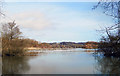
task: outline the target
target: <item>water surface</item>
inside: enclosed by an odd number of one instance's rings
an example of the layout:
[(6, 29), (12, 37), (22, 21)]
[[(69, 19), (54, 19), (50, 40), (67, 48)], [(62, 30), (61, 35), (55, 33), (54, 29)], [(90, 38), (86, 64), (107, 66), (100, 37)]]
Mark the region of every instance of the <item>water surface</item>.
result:
[(119, 73), (120, 71), (120, 63), (119, 59), (115, 58), (110, 58), (94, 56), (93, 52), (85, 52), (84, 53), (85, 49), (70, 49), (68, 50), (52, 50), (40, 51), (39, 49), (40, 54), (37, 56), (18, 57), (4, 57), (3, 60), (3, 66), (2, 73), (5, 74), (102, 74), (115, 73)]

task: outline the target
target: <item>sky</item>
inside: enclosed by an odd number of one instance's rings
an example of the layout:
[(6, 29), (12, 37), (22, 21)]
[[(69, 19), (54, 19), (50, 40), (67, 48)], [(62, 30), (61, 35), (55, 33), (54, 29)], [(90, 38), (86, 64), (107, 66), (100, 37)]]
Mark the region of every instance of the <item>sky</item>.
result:
[(106, 1), (111, 2), (111, 1), (118, 2), (120, 0), (4, 0), (7, 2), (93, 2), (104, 1), (102, 2)]
[[(65, 41), (70, 42), (79, 42), (94, 41), (98, 41), (100, 37), (100, 32), (99, 34), (96, 30), (100, 29), (101, 26), (106, 26), (114, 24), (112, 18), (103, 14), (101, 9), (92, 10), (92, 7), (98, 3), (94, 2), (76, 2), (69, 2), (66, 0), (66, 2), (28, 2), (25, 0), (23, 0), (27, 2), (16, 2), (15, 0), (7, 0), (6, 4), (5, 2), (4, 5), (4, 9), (3, 11), (6, 15), (7, 16), (2, 19), (3, 23), (8, 22), (15, 20), (18, 25), (19, 25), (20, 29), (23, 33), (22, 35), (26, 38), (29, 38), (34, 39), (41, 42), (60, 42)], [(38, 1), (40, 0), (36, 0)], [(49, 0), (45, 0), (47, 1)]]
[(100, 0), (4, 0), (7, 2), (89, 2), (87, 1), (92, 2), (96, 2)]

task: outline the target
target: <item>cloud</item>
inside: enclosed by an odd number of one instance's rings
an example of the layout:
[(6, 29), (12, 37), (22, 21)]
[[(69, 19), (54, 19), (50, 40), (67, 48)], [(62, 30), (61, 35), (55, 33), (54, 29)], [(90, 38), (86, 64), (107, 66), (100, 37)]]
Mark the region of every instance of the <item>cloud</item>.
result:
[[(95, 13), (90, 11), (92, 10), (88, 10), (87, 12), (83, 10), (78, 10), (78, 8), (76, 5), (77, 10), (74, 10), (74, 6), (73, 8), (67, 7), (69, 6), (64, 6), (64, 7), (60, 5), (61, 6), (54, 4), (53, 5), (47, 4), (48, 5), (44, 4), (40, 5), (40, 4), (39, 5), (35, 5), (31, 6), (36, 8), (29, 9), (32, 8), (28, 6), (28, 7), (24, 5), (24, 6), (21, 7), (26, 7), (27, 9), (22, 10), (22, 13), (21, 11), (19, 12), (10, 14), (10, 17), (14, 20), (16, 20), (16, 23), (23, 27), (23, 28), (27, 28), (37, 30), (41, 30), (49, 28), (53, 28), (58, 30), (70, 28), (71, 29), (78, 27), (79, 28), (87, 29), (89, 30), (98, 28), (98, 25), (103, 25), (106, 24), (107, 26), (110, 21), (106, 21), (107, 20), (106, 16), (103, 16), (103, 14), (97, 12)], [(103, 19), (102, 21), (103, 17), (101, 20), (102, 15), (105, 19), (106, 17), (105, 22)], [(17, 7), (18, 9), (20, 8), (18, 7)], [(99, 15), (99, 16), (96, 15), (100, 14)]]
[[(100, 14), (100, 12), (98, 18), (97, 16), (96, 18), (97, 14), (95, 16), (95, 12), (93, 16), (93, 13), (88, 11), (89, 12), (75, 11), (71, 11), (67, 10), (67, 12), (62, 12), (66, 10), (65, 8), (61, 8), (63, 9), (56, 7), (54, 7), (54, 9), (48, 12), (48, 10), (49, 10), (51, 9), (41, 10), (43, 11), (38, 10), (34, 10), (21, 12), (12, 14), (9, 14), (9, 16), (13, 19), (11, 20), (15, 20), (18, 25), (20, 25), (20, 27), (34, 30), (38, 30), (53, 29), (54, 27), (54, 30), (64, 30), (68, 31), (68, 29), (72, 29), (76, 28), (74, 29), (80, 28), (82, 30), (86, 29), (87, 30), (94, 30), (99, 28), (98, 24), (99, 25), (110, 25), (113, 23), (109, 21), (111, 20), (105, 21), (109, 18), (107, 18), (102, 14)], [(107, 19), (104, 21), (105, 20), (100, 20), (101, 16), (102, 16)]]
[(39, 11), (27, 11), (23, 12), (17, 13), (13, 15), (12, 16), (13, 20), (15, 20), (17, 24), (24, 28), (34, 29), (35, 30), (39, 30), (47, 28), (52, 25), (50, 21), (51, 20), (48, 20), (44, 14)]

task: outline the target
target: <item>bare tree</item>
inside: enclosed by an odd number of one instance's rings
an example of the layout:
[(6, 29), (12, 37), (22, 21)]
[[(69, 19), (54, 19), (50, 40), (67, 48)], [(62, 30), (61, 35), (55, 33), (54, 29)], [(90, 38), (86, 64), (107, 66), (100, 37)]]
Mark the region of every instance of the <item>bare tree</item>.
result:
[(20, 37), (21, 33), (19, 27), (17, 26), (16, 25), (15, 21), (11, 22), (8, 23), (3, 25), (2, 28), (2, 37), (5, 38), (10, 39), (8, 40), (17, 39)]
[(105, 56), (120, 56), (120, 0), (100, 0), (97, 5), (95, 5), (93, 9), (95, 9), (99, 7), (102, 7), (103, 9), (103, 13), (107, 15), (112, 17), (116, 22), (114, 25), (108, 27), (104, 27), (106, 28), (101, 30), (103, 31), (107, 34), (104, 36), (102, 36), (101, 41), (99, 47), (100, 50), (102, 50)]
[(2, 53), (3, 57), (5, 55), (14, 55), (23, 54), (24, 52), (24, 46), (25, 48), (24, 44), (25, 44), (21, 38), (20, 40), (20, 37), (21, 33), (19, 28), (16, 24), (14, 20), (13, 22), (10, 22), (2, 25)]
[[(120, 38), (120, 0), (100, 0), (97, 5), (95, 5), (93, 9), (96, 9), (98, 7), (102, 7), (104, 9), (103, 13), (109, 16), (112, 16), (113, 18), (118, 20), (116, 25), (114, 27), (118, 26), (117, 27), (118, 31), (118, 35)], [(113, 26), (112, 25), (112, 27), (113, 27)]]

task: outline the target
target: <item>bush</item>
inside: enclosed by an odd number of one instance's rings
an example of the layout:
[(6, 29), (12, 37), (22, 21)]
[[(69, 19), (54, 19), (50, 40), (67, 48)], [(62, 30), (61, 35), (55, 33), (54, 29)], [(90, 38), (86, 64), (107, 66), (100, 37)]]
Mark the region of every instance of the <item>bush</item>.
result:
[(109, 37), (103, 37), (102, 36), (101, 41), (99, 45), (99, 50), (103, 50), (101, 51), (103, 52), (105, 56), (120, 56), (120, 43), (119, 42), (120, 40), (118, 36), (115, 36), (109, 35)]
[(3, 44), (2, 48), (3, 46), (2, 51), (3, 51), (2, 54), (3, 56), (7, 55), (5, 56), (18, 56), (26, 54), (25, 53), (25, 49), (24, 51), (25, 46), (25, 42), (21, 39), (8, 40), (4, 39), (2, 41), (2, 46)]

